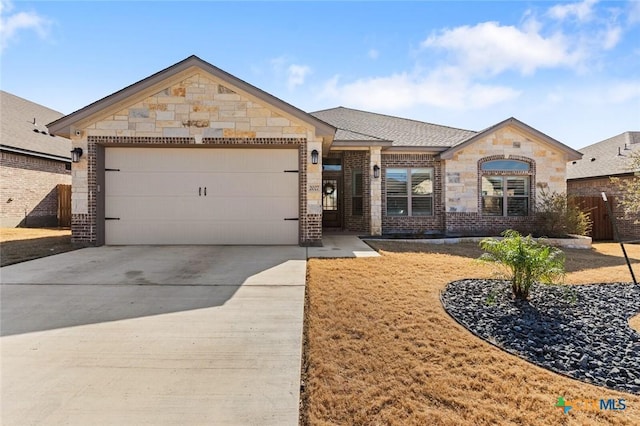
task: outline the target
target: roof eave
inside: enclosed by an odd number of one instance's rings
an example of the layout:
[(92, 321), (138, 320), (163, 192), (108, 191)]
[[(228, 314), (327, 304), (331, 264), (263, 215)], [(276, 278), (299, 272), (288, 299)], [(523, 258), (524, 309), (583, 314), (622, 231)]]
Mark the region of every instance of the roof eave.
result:
[(502, 128), (508, 125), (513, 125), (523, 130), (533, 134), (547, 143), (563, 151), (567, 154), (567, 161), (578, 160), (582, 158), (582, 153), (577, 151), (549, 136), (526, 124), (512, 117), (507, 119), (482, 131), (462, 142), (448, 149), (441, 154), (441, 159), (451, 159), (457, 151), (471, 144), (485, 136)]
[(66, 162), (71, 162), (71, 157), (64, 157), (53, 154), (44, 153), (30, 150), (16, 147), (12, 147), (7, 145), (0, 145), (0, 151), (4, 151), (9, 152), (35, 157), (44, 158), (57, 161)]
[(46, 125), (51, 133), (71, 138), (71, 129), (75, 124), (87, 119), (105, 109), (129, 98), (140, 92), (150, 88), (168, 78), (192, 67), (198, 67), (245, 92), (260, 99), (313, 126), (318, 137), (331, 137), (336, 133), (336, 128), (327, 123), (260, 89), (193, 55), (146, 78), (124, 88), (81, 109), (52, 122)]

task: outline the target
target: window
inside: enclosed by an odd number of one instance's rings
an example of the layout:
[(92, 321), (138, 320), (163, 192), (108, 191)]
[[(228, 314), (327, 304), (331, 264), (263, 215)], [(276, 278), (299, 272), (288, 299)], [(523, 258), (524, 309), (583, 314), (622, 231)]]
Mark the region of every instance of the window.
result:
[(342, 171), (341, 158), (327, 158), (322, 160), (322, 165), (323, 171)]
[(390, 168), (386, 170), (386, 213), (390, 216), (426, 216), (433, 215), (433, 168), (412, 168), (408, 169)]
[(353, 171), (352, 176), (352, 216), (363, 216), (363, 178), (362, 171), (357, 171)]
[[(523, 175), (530, 171), (530, 164), (522, 161), (505, 159), (488, 161), (481, 165), (481, 174), (482, 214), (489, 216), (527, 216), (529, 212), (530, 194), (530, 175)], [(509, 174), (516, 171), (515, 176)], [(491, 172), (499, 172), (495, 174)]]

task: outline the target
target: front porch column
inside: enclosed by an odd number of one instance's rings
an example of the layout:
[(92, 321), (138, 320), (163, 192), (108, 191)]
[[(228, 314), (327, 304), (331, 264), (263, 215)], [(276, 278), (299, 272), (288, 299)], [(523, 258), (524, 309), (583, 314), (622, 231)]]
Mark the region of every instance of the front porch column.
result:
[[(381, 147), (370, 147), (369, 175), (370, 189), (370, 235), (382, 235), (382, 173), (383, 173), (381, 161)], [(380, 169), (378, 178), (374, 178), (374, 166), (378, 166)]]

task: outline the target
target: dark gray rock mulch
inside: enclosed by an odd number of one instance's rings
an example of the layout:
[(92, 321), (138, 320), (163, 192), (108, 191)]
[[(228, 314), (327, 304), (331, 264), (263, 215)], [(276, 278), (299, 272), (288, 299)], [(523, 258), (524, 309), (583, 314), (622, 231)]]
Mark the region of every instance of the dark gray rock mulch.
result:
[(509, 282), (501, 280), (473, 280), (469, 279), (450, 283), (440, 296), (446, 311), (460, 323), (481, 338), (509, 352), (550, 370), (596, 385), (640, 395), (640, 334), (629, 327), (628, 318), (640, 313), (640, 286), (626, 283), (583, 285), (579, 286), (537, 285), (532, 287), (530, 300), (525, 302), (513, 299)]

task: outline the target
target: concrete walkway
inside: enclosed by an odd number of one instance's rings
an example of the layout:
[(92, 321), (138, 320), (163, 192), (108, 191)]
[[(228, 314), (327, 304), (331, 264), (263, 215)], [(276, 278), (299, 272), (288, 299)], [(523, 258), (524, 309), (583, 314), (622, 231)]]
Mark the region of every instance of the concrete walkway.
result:
[(1, 289), (0, 323), (1, 425), (85, 425), (90, 424), (113, 425), (298, 425), (298, 415), (306, 261), (306, 249), (298, 247), (141, 247), (89, 248), (10, 266), (0, 269)]
[(308, 247), (308, 258), (343, 258), (366, 257), (377, 257), (381, 255), (355, 235), (341, 234), (324, 234), (322, 239), (323, 247)]

